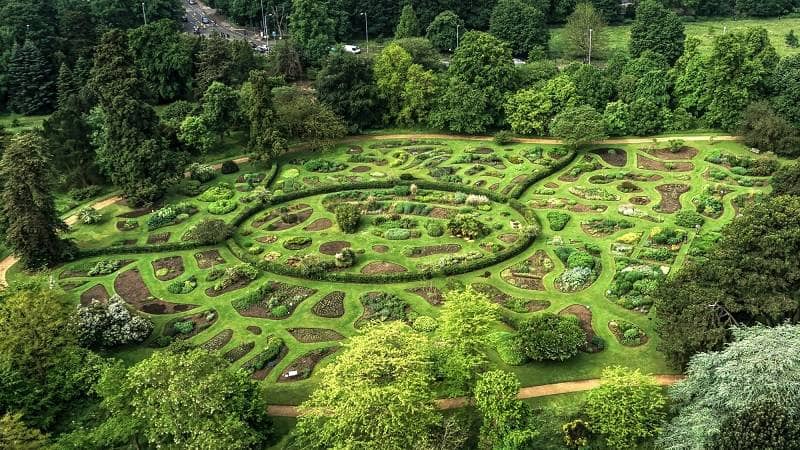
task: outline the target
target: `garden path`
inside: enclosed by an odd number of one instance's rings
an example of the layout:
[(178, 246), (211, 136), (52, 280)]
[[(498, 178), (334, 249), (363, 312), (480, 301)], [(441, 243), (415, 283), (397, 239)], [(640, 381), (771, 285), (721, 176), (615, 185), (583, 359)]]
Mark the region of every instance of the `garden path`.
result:
[[(584, 391), (592, 389), (600, 385), (600, 379), (591, 379), (587, 380), (573, 381), (543, 385), (524, 387), (519, 390), (518, 399), (524, 399)], [(291, 405), (268, 405), (268, 415), (283, 417), (299, 417), (298, 407)], [(454, 398), (442, 399), (436, 401), (437, 407), (442, 410), (446, 410), (464, 407), (471, 404), (471, 399), (467, 397), (458, 397)], [(683, 379), (683, 375), (655, 375), (656, 382), (662, 386), (669, 386)]]

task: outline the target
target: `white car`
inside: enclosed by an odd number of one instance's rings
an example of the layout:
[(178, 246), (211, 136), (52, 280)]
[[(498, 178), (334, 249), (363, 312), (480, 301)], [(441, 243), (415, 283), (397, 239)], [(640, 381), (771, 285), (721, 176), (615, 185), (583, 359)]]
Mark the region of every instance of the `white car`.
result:
[(361, 48), (355, 45), (344, 45), (342, 48), (344, 52), (355, 54), (360, 54), (362, 50), (361, 49)]
[(516, 66), (522, 65), (526, 64), (526, 61), (523, 60), (518, 58), (513, 58), (513, 64)]

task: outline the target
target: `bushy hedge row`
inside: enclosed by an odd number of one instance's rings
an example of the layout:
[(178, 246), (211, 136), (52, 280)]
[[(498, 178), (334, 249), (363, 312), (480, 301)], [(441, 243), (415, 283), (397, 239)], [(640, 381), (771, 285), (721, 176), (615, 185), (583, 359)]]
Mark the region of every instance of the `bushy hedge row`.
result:
[(577, 154), (576, 150), (570, 150), (564, 157), (556, 161), (556, 162), (553, 166), (542, 169), (538, 169), (533, 172), (530, 177), (523, 182), (516, 185), (509, 193), (509, 197), (518, 198), (530, 187), (535, 183), (543, 179), (564, 168), (573, 161)]
[(153, 253), (192, 250), (208, 246), (203, 244), (195, 242), (176, 242), (171, 243), (143, 246), (114, 246), (90, 249), (83, 249), (78, 252), (74, 259), (80, 259), (105, 255), (126, 254), (134, 254)]

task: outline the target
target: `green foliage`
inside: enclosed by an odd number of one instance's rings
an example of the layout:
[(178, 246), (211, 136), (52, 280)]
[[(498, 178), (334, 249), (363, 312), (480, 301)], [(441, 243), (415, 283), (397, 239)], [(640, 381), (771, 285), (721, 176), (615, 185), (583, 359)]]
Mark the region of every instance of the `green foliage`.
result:
[(194, 321), (190, 320), (184, 320), (182, 321), (178, 321), (173, 324), (173, 328), (176, 333), (186, 335), (190, 334), (194, 330), (195, 326)]
[(315, 159), (307, 161), (302, 165), (306, 170), (314, 172), (329, 173), (340, 171), (346, 168), (346, 165), (338, 162), (329, 160), (321, 159)]
[(774, 175), (770, 181), (773, 188), (773, 195), (800, 195), (800, 163), (794, 163), (782, 166)]
[(514, 136), (513, 138), (513, 133), (507, 130), (502, 130), (494, 134), (493, 140), (498, 145), (505, 146), (509, 145), (513, 142)]
[(599, 12), (591, 2), (583, 1), (577, 4), (572, 12), (567, 18), (564, 33), (566, 37), (568, 53), (574, 57), (588, 57), (590, 48), (589, 36), (588, 29), (592, 30), (591, 50), (594, 57), (602, 56), (605, 52), (607, 44), (607, 39), (605, 35), (605, 21), (600, 11)]
[(201, 194), (197, 199), (204, 202), (216, 202), (222, 200), (228, 200), (234, 198), (235, 192), (232, 187), (229, 183), (221, 183), (217, 185), (209, 188)]
[(520, 387), (519, 382), (513, 374), (497, 370), (482, 374), (476, 384), (474, 391), (475, 404), (481, 414), (483, 422), (480, 432), (480, 439), (481, 445), (487, 448), (498, 448), (514, 450), (530, 448), (538, 434), (532, 427), (532, 413), (527, 405), (516, 397)]
[(232, 233), (232, 229), (223, 220), (217, 219), (205, 219), (194, 225), (188, 230), (184, 236), (184, 240), (189, 241), (197, 242), (203, 245), (208, 245), (217, 244), (226, 240)]
[(516, 366), (524, 364), (529, 361), (527, 356), (522, 349), (518, 338), (515, 333), (505, 332), (497, 332), (493, 334), (491, 338), (499, 357), (504, 363), (512, 366)]
[(0, 448), (4, 448), (14, 450), (38, 450), (46, 447), (47, 441), (47, 436), (37, 429), (28, 427), (24, 422), (20, 413), (13, 414), (6, 412), (0, 419)]
[(549, 31), (545, 23), (545, 11), (541, 11), (534, 6), (521, 0), (501, 0), (496, 3), (492, 13), (489, 30), (493, 35), (509, 43), (515, 55), (524, 56), (533, 51), (546, 49), (549, 39)]
[(408, 2), (402, 9), (399, 21), (395, 30), (395, 39), (400, 39), (420, 36), (420, 29), (418, 21), (412, 5)]
[(402, 107), (402, 98), (406, 79), (406, 75), (412, 63), (412, 59), (410, 54), (397, 44), (389, 44), (378, 56), (375, 61), (373, 68), (379, 96), (387, 106), (387, 116), (385, 121), (390, 123), (396, 120)]
[(552, 119), (560, 112), (567, 107), (574, 106), (578, 100), (575, 85), (567, 75), (561, 75), (547, 81), (539, 88), (523, 89), (508, 97), (505, 106), (506, 119), (514, 132), (522, 134), (547, 135)]
[(631, 29), (631, 37), (629, 47), (630, 52), (633, 57), (638, 57), (646, 50), (651, 50), (664, 56), (671, 63), (677, 60), (683, 52), (685, 36), (684, 26), (677, 14), (665, 7), (659, 0), (644, 0), (637, 5), (636, 12), (636, 17)]
[(191, 293), (197, 286), (197, 282), (196, 277), (192, 276), (185, 280), (176, 280), (170, 283), (167, 287), (167, 289), (170, 293), (178, 295)]
[(357, 131), (376, 123), (376, 117), (382, 117), (381, 106), (379, 101), (372, 68), (369, 61), (352, 54), (342, 51), (335, 51), (330, 54), (317, 75), (316, 84), (317, 98), (322, 102), (330, 107), (336, 115), (342, 117), (348, 124), (351, 131)]
[(216, 138), (208, 125), (204, 116), (187, 116), (180, 124), (178, 132), (178, 137), (180, 141), (197, 151), (201, 153), (205, 153), (211, 150), (217, 142)]
[(453, 11), (445, 10), (437, 15), (430, 24), (427, 29), (426, 36), (437, 50), (442, 51), (453, 51), (456, 47), (457, 36), (456, 35), (457, 28), (460, 37), (466, 31), (464, 22)]
[(332, 10), (329, 2), (314, 0), (292, 0), (292, 13), (289, 18), (289, 32), (302, 51), (302, 57), (304, 62), (310, 65), (320, 64), (334, 44), (335, 30), (335, 21), (330, 15)]
[(580, 147), (606, 138), (603, 116), (590, 106), (576, 106), (578, 107), (567, 108), (560, 112), (554, 117), (550, 126), (550, 131), (552, 135), (563, 140), (565, 145), (573, 147)]
[(375, 294), (371, 293), (367, 293), (361, 296), (361, 301), (365, 308), (369, 313), (370, 320), (386, 321), (399, 320), (405, 319), (406, 315), (405, 309), (408, 305), (404, 300), (393, 294), (387, 293), (381, 293)]
[(49, 63), (34, 40), (26, 39), (23, 45), (15, 45), (10, 56), (10, 61), (6, 62), (10, 97), (9, 102), (13, 111), (25, 115), (32, 115), (50, 111), (54, 103), (55, 83), (55, 76)]
[(492, 325), (499, 318), (499, 307), (489, 301), (486, 296), (471, 288), (463, 291), (448, 291), (444, 297), (444, 304), (439, 320), (440, 324), (436, 334), (443, 341), (448, 342), (452, 345), (471, 352), (476, 352), (484, 342), (492, 329)]
[(800, 155), (800, 132), (785, 118), (774, 112), (767, 102), (757, 102), (749, 105), (742, 116), (741, 131), (746, 145), (765, 151), (772, 151), (780, 155), (790, 157)]
[(79, 222), (88, 225), (97, 224), (103, 221), (103, 214), (91, 207), (87, 207), (81, 209), (78, 213), (78, 218)]
[(518, 335), (521, 343), (521, 347), (527, 356), (534, 361), (544, 361), (548, 360), (563, 361), (575, 356), (586, 343), (586, 337), (574, 316), (561, 316), (550, 313), (536, 315), (524, 321), (520, 326)]
[(354, 233), (357, 231), (361, 218), (361, 210), (357, 205), (346, 203), (344, 203), (337, 206), (335, 210), (335, 216), (337, 224), (343, 233)]
[(727, 418), (722, 424), (719, 435), (715, 440), (714, 447), (723, 450), (730, 450), (744, 448), (772, 448), (779, 449), (800, 448), (800, 430), (796, 425), (800, 419), (797, 412), (789, 409), (784, 405), (772, 400), (765, 400), (753, 404), (737, 415)]
[(447, 224), (448, 231), (454, 236), (469, 239), (478, 239), (487, 235), (490, 234), (491, 231), (486, 225), (473, 215), (469, 214), (458, 214), (450, 219)]
[(438, 326), (438, 322), (433, 318), (429, 316), (420, 316), (416, 319), (415, 319), (412, 325), (412, 328), (417, 331), (429, 333), (435, 331)]
[(698, 226), (702, 226), (705, 222), (705, 218), (700, 214), (696, 212), (692, 211), (681, 211), (676, 214), (676, 218), (675, 223), (679, 226), (690, 228), (694, 228)]
[(567, 262), (567, 266), (570, 268), (587, 267), (585, 268), (593, 269), (595, 265), (595, 261), (593, 256), (583, 251), (575, 251), (568, 256)]
[(651, 438), (657, 435), (665, 418), (666, 399), (660, 387), (653, 377), (642, 374), (638, 371), (620, 367), (611, 367), (604, 370), (601, 379), (601, 386), (590, 391), (586, 400), (586, 411), (593, 431), (605, 437), (606, 444), (611, 448), (629, 448), (634, 447), (643, 440)]

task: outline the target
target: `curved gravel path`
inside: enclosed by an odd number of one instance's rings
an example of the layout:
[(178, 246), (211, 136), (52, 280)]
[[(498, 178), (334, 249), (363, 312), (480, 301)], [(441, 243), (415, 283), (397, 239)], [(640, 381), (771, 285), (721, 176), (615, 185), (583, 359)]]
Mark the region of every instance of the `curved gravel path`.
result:
[[(571, 393), (584, 391), (592, 389), (600, 385), (600, 379), (591, 379), (587, 380), (573, 381), (543, 385), (524, 387), (519, 390), (518, 399), (527, 399), (567, 393)], [(459, 408), (467, 406), (471, 404), (471, 399), (467, 397), (457, 397), (437, 400), (436, 405), (441, 410), (446, 410)], [(290, 405), (268, 405), (268, 414), (272, 416), (287, 417), (299, 417), (298, 407)], [(662, 386), (669, 386), (683, 379), (684, 375), (655, 375), (657, 383)]]

